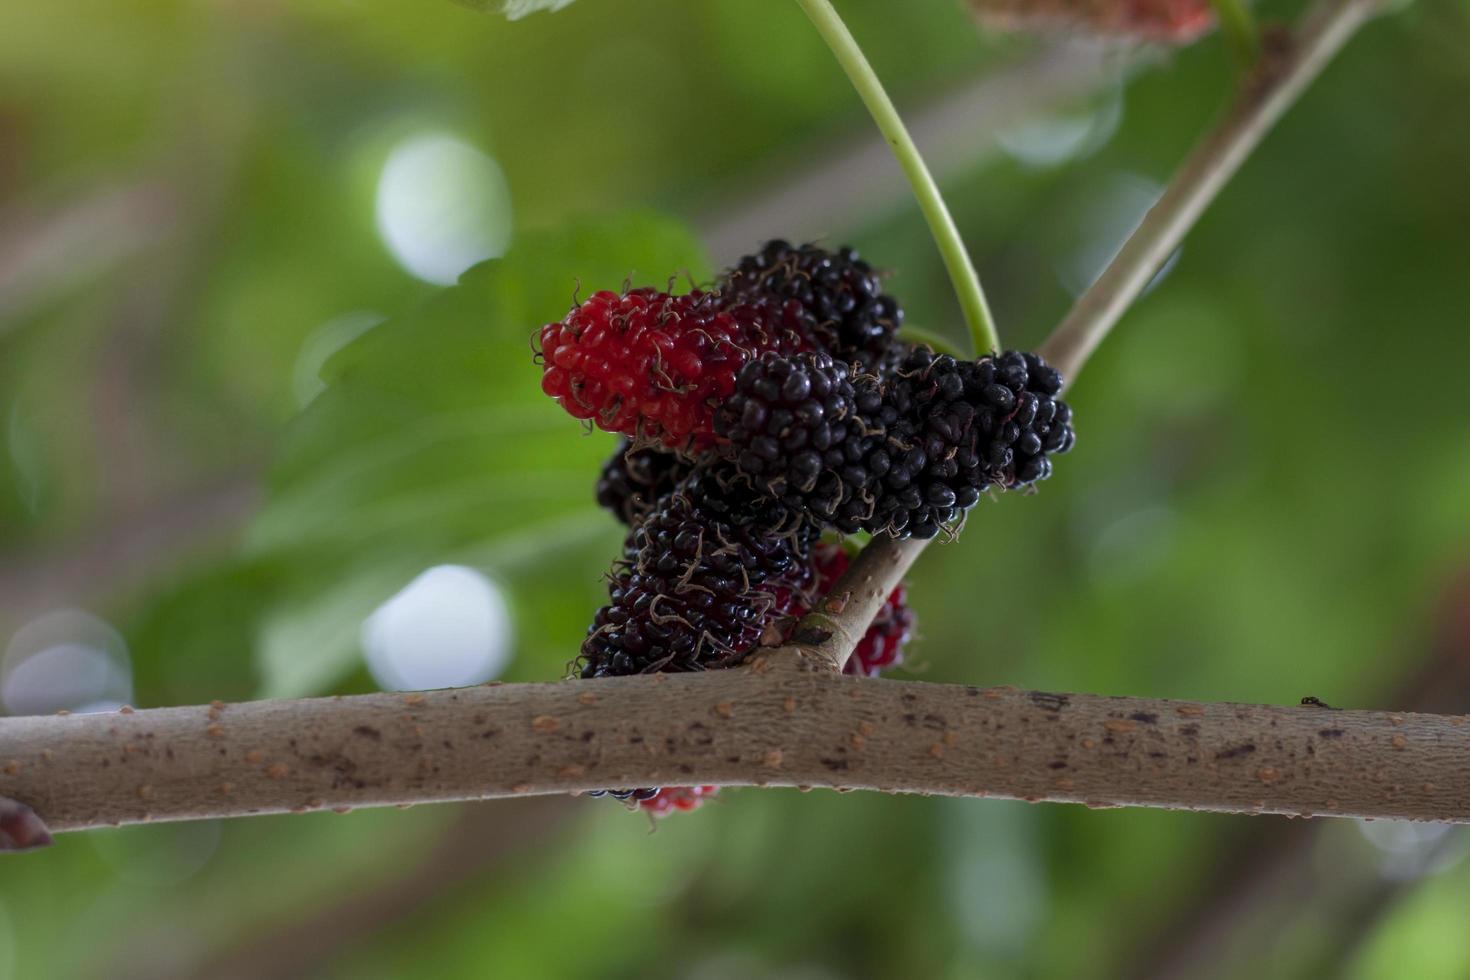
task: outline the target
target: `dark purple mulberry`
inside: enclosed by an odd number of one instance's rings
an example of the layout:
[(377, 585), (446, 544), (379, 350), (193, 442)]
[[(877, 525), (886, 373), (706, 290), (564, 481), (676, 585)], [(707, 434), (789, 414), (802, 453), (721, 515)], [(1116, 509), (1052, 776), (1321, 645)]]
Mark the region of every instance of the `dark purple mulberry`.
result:
[(648, 515), (693, 470), (693, 464), (678, 455), (654, 448), (632, 449), (630, 439), (619, 439), (617, 448), (604, 464), (596, 485), (596, 501), (625, 524), (631, 527)]
[(860, 529), (872, 508), (863, 492), (871, 477), (860, 463), (879, 436), (859, 417), (855, 388), (846, 365), (823, 353), (805, 353), (787, 356), (769, 354), (746, 366), (737, 378), (736, 389), (715, 414), (715, 429), (724, 442), (723, 452), (735, 461), (737, 469), (766, 493), (807, 514), (814, 523), (850, 532)]
[(772, 240), (758, 252), (741, 259), (718, 287), (727, 302), (769, 307), (780, 315), (779, 327), (796, 333), (812, 346), (842, 361), (859, 361), (871, 369), (891, 345), (904, 317), (895, 299), (883, 293), (880, 277), (848, 246), (832, 252), (810, 243), (797, 247), (781, 240)]
[(1050, 454), (1069, 451), (1075, 441), (1069, 406), (1054, 397), (1062, 390), (1062, 376), (1034, 354), (1011, 351), (964, 362), (920, 347), (912, 352), (886, 383), (876, 412), (870, 400), (859, 404), (886, 433), (884, 445), (868, 456), (867, 466), (877, 479), (871, 489), (875, 506), (870, 530), (887, 530), (900, 536), (931, 537), (977, 502), (981, 493), (993, 485), (1009, 490), (1031, 484), (1051, 475)]
[(1061, 388), (1061, 376), (1035, 355), (1012, 352), (967, 362), (917, 347), (884, 378), (862, 373), (850, 379), (846, 367), (821, 354), (767, 355), (746, 365), (737, 377), (735, 390), (716, 413), (714, 424), (724, 452), (755, 486), (821, 525), (847, 533), (884, 531), (900, 537), (932, 537), (971, 507), (988, 487), (1014, 488), (1034, 483), (1051, 473), (1050, 453), (1067, 451), (1074, 441), (1068, 406), (1054, 398)]
[(661, 671), (693, 671), (730, 666), (756, 646), (777, 606), (777, 587), (800, 588), (810, 576), (810, 550), (817, 532), (797, 511), (760, 495), (727, 464), (717, 463), (696, 471), (630, 534), (624, 559), (614, 568), (609, 603), (597, 613), (581, 651), (582, 677), (601, 677)]

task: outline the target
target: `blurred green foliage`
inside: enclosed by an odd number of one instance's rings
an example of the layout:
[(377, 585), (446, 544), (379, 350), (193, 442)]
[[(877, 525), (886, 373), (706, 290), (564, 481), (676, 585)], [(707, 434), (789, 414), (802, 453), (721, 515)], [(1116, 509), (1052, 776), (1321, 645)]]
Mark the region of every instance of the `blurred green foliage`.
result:
[[(620, 532), (591, 508), (590, 484), (611, 439), (586, 435), (538, 395), (527, 338), (581, 289), (709, 275), (697, 224), (865, 129), (865, 115), (794, 4), (591, 0), (512, 23), (444, 3), (63, 3), (0, 8), (0, 242), (125, 187), (148, 187), (143, 216), (116, 228), (86, 209), (81, 224), (105, 258), (27, 276), (0, 305), (0, 572), (27, 582), (63, 556), (221, 480), (266, 483), (265, 502), (237, 537), (204, 540), (146, 574), (126, 566), (50, 604), (84, 604), (116, 623), (130, 644), (140, 705), (369, 689), (356, 642), (363, 616), (430, 564), (481, 566), (508, 591), (517, 641), (508, 679), (559, 678), (595, 606)], [(1470, 260), (1470, 70), (1466, 6), (1424, 3), (1368, 27), (1248, 164), (1074, 390), (1081, 442), (1039, 494), (983, 503), (959, 541), (928, 552), (910, 590), (922, 624), (908, 673), (924, 679), (1207, 699), (1392, 706), (1463, 606), (1470, 549), (1470, 431), (1462, 391)], [(526, 847), (511, 804), (153, 827), (64, 838), (53, 850), (6, 863), (0, 883), (0, 977), (188, 977), (207, 963), (255, 964), (289, 926), (334, 921), (343, 939), (309, 976), (1100, 977), (1124, 975), (1190, 905), (1260, 823), (1214, 816), (818, 793), (730, 791), (695, 816), (648, 825), (605, 801), (568, 800)], [(1230, 57), (1217, 37), (1130, 73), (1119, 131), (1098, 151), (1043, 168), (988, 151), (995, 134), (975, 133), (977, 166), (944, 183), (1010, 344), (1034, 346), (1069, 304), (1068, 273), (1097, 249), (1121, 190), (1161, 181), (1229, 94)], [(1470, 966), (1462, 928), (1470, 868), (1457, 864), (1411, 888), (1360, 929), (1343, 897), (1377, 885), (1382, 856), (1349, 824), (1329, 824), (1309, 844), (1310, 891), (1270, 893), (1196, 976), (1463, 977)], [(375, 233), (373, 195), (390, 148), (420, 131), (449, 131), (494, 157), (513, 191), (512, 250), (441, 291), (408, 276)], [(902, 107), (1025, 57), (1035, 42), (979, 38), (957, 2), (840, 4)], [(921, 220), (908, 208), (832, 215), (830, 231), (885, 267), (913, 322), (959, 337), (953, 301)], [(302, 410), (297, 378), (320, 325), (366, 310), (387, 317), (326, 362), (324, 390)], [(458, 855), (470, 872), (395, 908), (402, 882), (471, 819), (486, 841)], [(388, 921), (327, 919), (363, 894), (382, 896)], [(0, 605), (6, 635), (37, 610)]]
[[(328, 386), (292, 424), (284, 440), (269, 499), (247, 535), (247, 551), (272, 562), (283, 587), (282, 609), (264, 624), (259, 654), (263, 697), (313, 694), (340, 680), (358, 657), (358, 632), (365, 617), (427, 565), (450, 561), (490, 568), (517, 594), (516, 578), (523, 567), (559, 556), (592, 539), (606, 547), (607, 523), (590, 501), (586, 480), (608, 452), (608, 439), (567, 439), (567, 417), (541, 393), (535, 371), (527, 370), (531, 341), (526, 325), (553, 319), (573, 303), (568, 284), (585, 294), (683, 270), (698, 281), (709, 275), (698, 244), (677, 224), (634, 216), (523, 237), (505, 258), (477, 267), (421, 308), (370, 330), (327, 363)], [(555, 629), (567, 619), (542, 614), (533, 591), (519, 614), (523, 649), (551, 654), (569, 650), (577, 634)]]

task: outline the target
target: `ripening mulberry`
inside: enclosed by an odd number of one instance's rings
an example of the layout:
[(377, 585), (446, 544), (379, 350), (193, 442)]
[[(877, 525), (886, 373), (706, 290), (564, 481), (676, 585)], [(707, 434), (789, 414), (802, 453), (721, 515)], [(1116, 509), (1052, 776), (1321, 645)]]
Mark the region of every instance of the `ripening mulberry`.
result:
[(781, 328), (795, 332), (811, 347), (830, 354), (839, 361), (860, 362), (870, 369), (891, 345), (904, 317), (897, 301), (882, 292), (881, 278), (848, 246), (832, 252), (813, 244), (794, 246), (782, 240), (772, 240), (758, 252), (743, 258), (727, 274), (719, 288), (727, 301), (771, 309)]
[(638, 802), (639, 807), (657, 817), (662, 817), (674, 812), (685, 812), (695, 810), (718, 791), (717, 786), (681, 786), (677, 787), (664, 787), (652, 796)]
[(1138, 38), (1143, 40), (1180, 45), (1195, 41), (1214, 25), (1215, 17), (1210, 0), (969, 0), (982, 23), (989, 27), (1006, 30), (1058, 31)]
[(693, 464), (679, 455), (654, 448), (633, 449), (628, 438), (623, 438), (603, 466), (595, 488), (596, 501), (627, 526), (632, 527), (658, 506), (693, 469)]
[(622, 294), (600, 290), (570, 312), (564, 320), (544, 326), (538, 336), (543, 368), (542, 388), (576, 418), (589, 420), (602, 429), (673, 448), (702, 448), (712, 440), (711, 418), (715, 405), (732, 392), (740, 368), (764, 350), (797, 350), (803, 344), (793, 332), (770, 328), (770, 319), (752, 307), (729, 303), (717, 295), (697, 291), (677, 297), (650, 289), (637, 289)]
[(798, 513), (753, 491), (725, 464), (715, 464), (692, 475), (630, 534), (624, 559), (614, 568), (608, 604), (598, 611), (581, 650), (582, 676), (587, 678), (664, 671), (695, 671), (728, 666), (739, 661), (759, 642), (771, 618), (777, 615), (777, 590), (801, 589), (810, 581), (810, 549), (817, 533)]

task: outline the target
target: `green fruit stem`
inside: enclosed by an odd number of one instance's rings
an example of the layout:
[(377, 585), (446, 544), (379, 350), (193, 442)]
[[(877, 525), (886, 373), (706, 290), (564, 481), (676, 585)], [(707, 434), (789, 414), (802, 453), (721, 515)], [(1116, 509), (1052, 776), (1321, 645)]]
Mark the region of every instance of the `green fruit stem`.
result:
[(797, 0), (844, 70), (894, 153), (909, 182), (942, 257), (964, 315), (977, 353), (999, 351), (998, 336), (980, 281), (945, 202), (919, 151), (877, 75), (829, 0)]

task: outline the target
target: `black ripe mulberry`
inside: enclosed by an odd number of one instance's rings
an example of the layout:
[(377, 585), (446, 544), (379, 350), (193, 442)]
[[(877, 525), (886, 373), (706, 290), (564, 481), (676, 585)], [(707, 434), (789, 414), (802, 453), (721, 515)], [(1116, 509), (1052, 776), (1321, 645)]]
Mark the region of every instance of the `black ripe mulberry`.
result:
[(603, 466), (596, 485), (596, 501), (629, 527), (639, 522), (658, 506), (693, 469), (693, 464), (678, 455), (653, 448), (633, 449), (630, 440), (623, 438)]
[[(1067, 452), (1074, 443), (1070, 407), (1055, 397), (1063, 387), (1060, 374), (1034, 354), (1011, 351), (964, 362), (920, 347), (911, 352), (887, 382), (873, 421), (887, 432), (886, 444), (867, 459), (875, 480), (874, 530), (885, 529), (902, 536), (931, 537), (977, 502), (981, 493), (992, 486), (1009, 489), (1030, 485), (1051, 475), (1049, 454)], [(859, 407), (874, 412), (870, 402)]]
[(724, 453), (735, 461), (738, 470), (763, 492), (807, 514), (814, 523), (850, 532), (860, 529), (871, 508), (863, 491), (869, 476), (860, 464), (877, 437), (859, 416), (855, 390), (847, 365), (824, 353), (806, 353), (786, 356), (768, 354), (744, 367), (737, 378), (735, 392), (722, 404), (715, 417), (715, 431), (725, 442)]
[(871, 368), (891, 345), (902, 322), (903, 312), (894, 298), (883, 293), (880, 277), (848, 246), (833, 252), (812, 244), (794, 246), (780, 239), (768, 242), (759, 252), (743, 257), (718, 286), (726, 301), (773, 309), (780, 317), (779, 327), (795, 332), (808, 344), (843, 361), (859, 361)]
[[(624, 560), (614, 569), (608, 604), (598, 611), (581, 651), (581, 675), (588, 678), (665, 671), (695, 671), (732, 665), (758, 644), (786, 591), (804, 587), (811, 575), (809, 554), (816, 532), (798, 513), (749, 489), (727, 465), (717, 464), (695, 473), (631, 533)], [(724, 506), (712, 510), (703, 505), (716, 499)]]
[(821, 526), (845, 532), (887, 532), (900, 537), (931, 537), (963, 515), (992, 486), (1008, 489), (1035, 483), (1051, 473), (1050, 453), (1067, 451), (1074, 441), (1068, 406), (1054, 397), (1061, 389), (1061, 376), (1035, 355), (1015, 352), (965, 362), (918, 347), (900, 361), (889, 376), (850, 375), (846, 366), (822, 354), (765, 355), (742, 368), (732, 393), (715, 414), (714, 426), (725, 454), (753, 485)]

